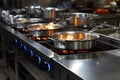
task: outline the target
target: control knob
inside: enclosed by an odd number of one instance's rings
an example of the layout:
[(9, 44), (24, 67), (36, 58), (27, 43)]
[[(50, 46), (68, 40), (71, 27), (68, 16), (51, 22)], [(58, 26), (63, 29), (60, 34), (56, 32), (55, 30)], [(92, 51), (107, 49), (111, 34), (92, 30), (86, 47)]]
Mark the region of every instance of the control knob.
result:
[(28, 56), (33, 57), (34, 55), (34, 51), (30, 49), (28, 51)]
[(27, 51), (27, 46), (21, 42), (17, 39), (13, 39), (13, 43), (17, 46), (15, 47), (22, 49), (23, 51)]
[(13, 42), (18, 48), (22, 48), (23, 45), (24, 44), (17, 39), (14, 39)]
[(18, 39), (14, 39), (13, 42), (15, 45), (18, 45), (18, 41), (19, 43)]
[(45, 61), (45, 63), (44, 61), (40, 67), (40, 69), (47, 71), (50, 71), (51, 69), (51, 64)]
[(23, 45), (23, 50), (26, 51), (27, 51), (27, 46), (25, 45)]
[(41, 64), (42, 63), (42, 59), (41, 56), (37, 55), (35, 55), (34, 61), (36, 62), (34, 63)]
[(23, 44), (22, 42), (19, 42), (18, 45), (19, 48), (22, 48)]

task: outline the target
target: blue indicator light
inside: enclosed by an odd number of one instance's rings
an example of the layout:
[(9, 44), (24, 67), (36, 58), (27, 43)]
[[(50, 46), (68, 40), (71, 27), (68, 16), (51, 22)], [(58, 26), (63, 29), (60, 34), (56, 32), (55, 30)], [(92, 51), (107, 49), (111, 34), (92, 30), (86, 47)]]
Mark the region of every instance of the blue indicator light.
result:
[(51, 70), (51, 66), (50, 63), (44, 62), (47, 66), (47, 71), (50, 71)]
[(19, 44), (20, 49), (23, 45), (22, 43), (19, 43)]
[(48, 71), (52, 70), (51, 69), (51, 66), (49, 62), (48, 64)]
[(41, 63), (41, 58), (42, 57), (38, 56), (38, 63)]
[(33, 50), (30, 50), (30, 55), (32, 58), (34, 54)]
[(42, 60), (41, 56), (37, 55), (36, 55), (38, 62), (39, 65), (42, 61)]
[(27, 46), (25, 44), (23, 47), (24, 51), (27, 51)]
[(13, 40), (15, 41), (13, 42), (18, 43), (18, 40), (16, 39)]

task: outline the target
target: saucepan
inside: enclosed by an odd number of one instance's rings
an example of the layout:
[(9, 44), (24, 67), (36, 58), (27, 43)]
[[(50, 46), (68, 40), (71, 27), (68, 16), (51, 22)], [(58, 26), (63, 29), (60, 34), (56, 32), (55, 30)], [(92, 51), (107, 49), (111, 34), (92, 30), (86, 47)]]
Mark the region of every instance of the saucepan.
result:
[(66, 21), (67, 19), (68, 24), (69, 24), (75, 27), (86, 27), (84, 28), (88, 27), (92, 27), (96, 26), (96, 22), (95, 19), (99, 18), (99, 15), (87, 13), (79, 13), (75, 12), (77, 13), (61, 13), (62, 19), (63, 17)]
[(54, 20), (60, 18), (60, 13), (66, 11), (64, 9), (52, 7), (46, 7), (44, 10), (44, 19), (49, 19), (47, 20), (51, 19)]
[(95, 46), (97, 38), (98, 40), (100, 36), (96, 33), (89, 32), (79, 31), (60, 31), (62, 32), (57, 32), (52, 34), (49, 38), (50, 39), (54, 41), (54, 46), (59, 49), (75, 50), (86, 50), (91, 49)]
[(52, 35), (53, 33), (61, 30), (64, 26), (60, 25), (61, 24), (47, 23), (35, 23), (37, 24), (32, 24), (28, 25), (27, 30), (31, 31), (30, 32), (30, 35), (35, 36), (47, 36), (47, 37)]
[(16, 26), (16, 28), (21, 29), (26, 28), (28, 24), (38, 23), (39, 22), (44, 21), (42, 19), (38, 18), (19, 18), (15, 19), (15, 22), (14, 22)]

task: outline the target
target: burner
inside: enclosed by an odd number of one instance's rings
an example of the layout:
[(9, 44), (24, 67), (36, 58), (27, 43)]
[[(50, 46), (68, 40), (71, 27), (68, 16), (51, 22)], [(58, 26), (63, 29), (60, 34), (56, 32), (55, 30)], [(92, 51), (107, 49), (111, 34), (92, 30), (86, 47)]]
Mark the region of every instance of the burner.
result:
[(78, 54), (83, 53), (85, 53), (90, 52), (90, 48), (89, 50), (58, 50), (63, 53), (59, 53), (59, 55), (64, 54), (64, 55), (73, 54), (80, 53)]
[[(63, 49), (59, 49), (55, 47), (53, 41), (51, 39), (48, 43), (48, 41), (41, 44), (43, 45), (57, 53), (57, 54), (62, 55), (76, 54), (86, 53), (91, 52), (91, 49), (83, 50), (71, 50)], [(38, 42), (41, 43), (41, 42), (42, 41)]]
[(45, 41), (49, 40), (47, 36), (33, 36), (29, 35), (28, 38), (33, 40), (36, 41)]
[[(41, 43), (41, 41), (38, 42), (40, 43), (44, 46), (51, 50), (52, 50), (58, 54), (61, 55), (69, 55), (82, 54), (88, 54), (93, 52), (97, 52), (111, 50), (116, 49), (118, 48), (112, 45), (110, 45), (112, 44), (108, 42), (111, 42), (105, 39), (101, 38), (101, 39), (97, 41), (95, 46), (94, 47), (90, 49), (80, 50), (72, 50), (62, 49), (56, 48), (54, 45), (54, 43), (51, 39), (50, 42), (44, 41), (46, 42)], [(102, 39), (103, 39), (103, 40), (102, 41)]]
[(29, 34), (31, 32), (25, 28), (19, 28), (13, 27), (14, 29), (21, 33), (25, 34)]
[(29, 30), (25, 29), (22, 29), (22, 32), (29, 33)]

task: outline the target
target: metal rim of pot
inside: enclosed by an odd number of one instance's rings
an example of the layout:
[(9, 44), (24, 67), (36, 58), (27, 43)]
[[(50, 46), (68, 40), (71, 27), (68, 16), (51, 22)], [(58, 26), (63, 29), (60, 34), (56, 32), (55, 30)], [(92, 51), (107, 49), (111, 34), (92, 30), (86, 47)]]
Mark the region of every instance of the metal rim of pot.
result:
[(42, 19), (38, 18), (17, 18), (16, 20), (15, 18), (15, 23), (33, 23), (42, 21)]
[(64, 10), (64, 9), (52, 7), (47, 7), (45, 8), (44, 9), (44, 18), (47, 19), (53, 19), (60, 18), (60, 13), (66, 10)]
[(27, 25), (40, 22), (43, 20), (39, 18), (17, 18), (17, 20), (16, 18), (14, 22), (16, 27), (16, 28), (20, 29), (27, 28)]
[(39, 6), (31, 5), (32, 6), (27, 6), (25, 7), (27, 14), (42, 14), (43, 10), (43, 7)]
[[(79, 31), (63, 31), (61, 32), (57, 32), (52, 34), (49, 38), (50, 39), (54, 41), (54, 46), (59, 49), (67, 49), (70, 50), (68, 49), (73, 50), (84, 50), (93, 48), (95, 45), (96, 41), (100, 36), (98, 34), (94, 33), (90, 33)], [(91, 38), (87, 40), (88, 39), (84, 40), (80, 41), (82, 40), (62, 40), (59, 38), (62, 34), (64, 38), (65, 33), (66, 34), (69, 34), (67, 35), (72, 34), (74, 35), (72, 36), (76, 36), (74, 34), (78, 33), (76, 34), (82, 34), (86, 37), (87, 37)]]
[(11, 12), (17, 14), (21, 14), (26, 13), (26, 10), (22, 8), (23, 9), (12, 9)]
[(99, 18), (100, 16), (95, 14), (87, 13), (61, 13), (61, 17), (66, 18), (66, 19), (69, 23), (71, 25), (75, 27), (82, 27), (80, 26), (87, 27), (92, 27), (96, 26), (95, 19)]
[(94, 14), (90, 13), (71, 13), (70, 12), (71, 16), (76, 16), (74, 17), (78, 16), (77, 17), (89, 18), (93, 17), (91, 18), (99, 18), (99, 15)]
[(58, 24), (54, 25), (53, 29), (46, 29), (48, 28), (44, 29), (40, 29), (45, 25), (45, 26), (49, 23), (37, 23), (35, 24), (31, 24), (27, 26), (27, 30), (31, 31), (30, 32), (30, 35), (35, 36), (48, 36), (46, 37), (50, 36), (55, 32), (57, 32), (61, 30), (64, 26)]
[(36, 24), (32, 24), (28, 25), (27, 29), (32, 31), (37, 30), (54, 30), (59, 29), (65, 27), (59, 24), (54, 24), (54, 22), (51, 28), (47, 28), (44, 26), (46, 26), (50, 23), (34, 23)]
[(59, 11), (63, 11), (65, 10), (61, 8), (51, 7), (47, 7), (43, 9), (48, 10), (52, 10)]

